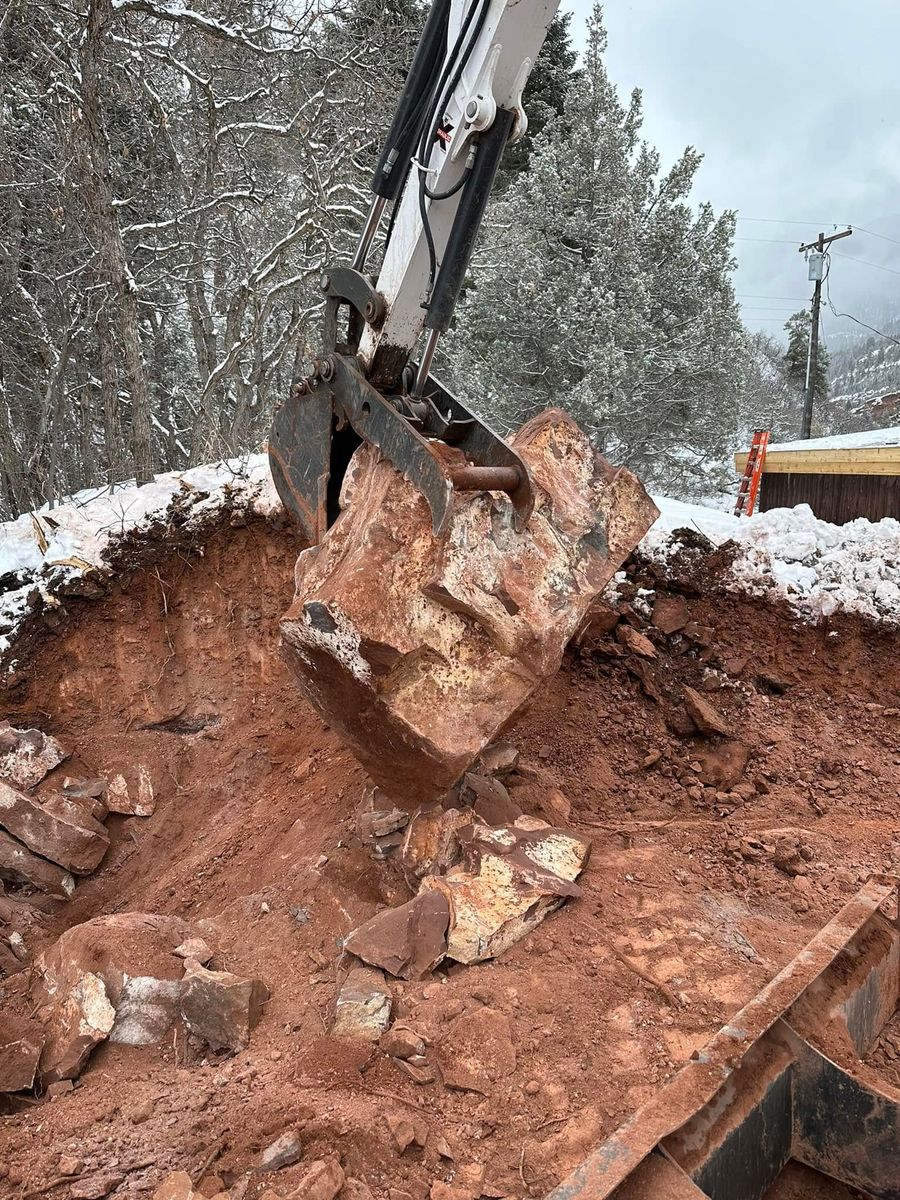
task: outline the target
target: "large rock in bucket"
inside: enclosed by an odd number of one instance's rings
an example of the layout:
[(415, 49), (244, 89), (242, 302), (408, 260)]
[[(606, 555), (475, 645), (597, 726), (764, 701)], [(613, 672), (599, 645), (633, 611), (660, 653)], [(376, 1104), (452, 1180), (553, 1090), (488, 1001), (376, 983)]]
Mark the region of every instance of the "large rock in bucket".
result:
[(390, 795), (424, 800), (443, 794), (560, 664), (564, 649), (590, 606), (659, 514), (634, 474), (610, 466), (591, 446), (584, 432), (560, 410), (549, 410), (522, 426), (512, 442), (530, 469), (536, 489), (536, 507), (523, 534), (514, 530), (512, 505), (504, 493), (458, 494), (445, 538), (435, 538), (426, 499), (374, 448), (363, 444), (352, 459), (342, 488), (342, 514), (320, 544), (303, 552), (297, 561), (295, 601), (282, 621), (283, 645), (305, 695), (326, 721), (340, 733), (376, 784)]

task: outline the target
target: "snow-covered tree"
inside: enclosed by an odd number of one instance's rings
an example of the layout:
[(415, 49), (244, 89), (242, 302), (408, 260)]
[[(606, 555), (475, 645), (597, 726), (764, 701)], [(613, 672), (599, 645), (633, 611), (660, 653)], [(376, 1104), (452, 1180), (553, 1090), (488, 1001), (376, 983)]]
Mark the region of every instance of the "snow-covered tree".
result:
[[(788, 337), (787, 349), (784, 354), (784, 362), (788, 377), (802, 398), (805, 393), (810, 338), (811, 316), (809, 310), (799, 310), (789, 318), (784, 327)], [(814, 388), (814, 401), (824, 401), (828, 397), (828, 352), (819, 341)]]
[(622, 105), (602, 61), (606, 38), (598, 5), (591, 20), (583, 70), (571, 84), (560, 121), (551, 121), (535, 142), (528, 171), (495, 203), (453, 338), (454, 377), (475, 408), (507, 430), (548, 405), (561, 405), (581, 423), (613, 460), (633, 466), (652, 482), (701, 479), (707, 463), (726, 457), (736, 420), (746, 346), (730, 283), (734, 215), (687, 203), (701, 156), (691, 147), (664, 173), (658, 153), (641, 139), (641, 96), (637, 90)]

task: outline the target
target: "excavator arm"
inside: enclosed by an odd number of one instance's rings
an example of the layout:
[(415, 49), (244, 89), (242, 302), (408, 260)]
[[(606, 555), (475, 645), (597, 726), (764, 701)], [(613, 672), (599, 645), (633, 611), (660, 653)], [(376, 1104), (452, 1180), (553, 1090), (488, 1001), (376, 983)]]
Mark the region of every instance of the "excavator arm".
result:
[[(349, 459), (362, 440), (374, 444), (429, 502), (435, 534), (446, 530), (454, 491), (504, 491), (510, 495), (518, 528), (524, 528), (533, 507), (533, 493), (528, 471), (520, 456), (437, 381), (430, 371), (440, 335), (449, 328), (504, 148), (527, 128), (521, 95), (557, 7), (557, 0), (433, 0), (399, 103), (372, 178), (372, 202), (351, 264), (332, 267), (320, 281), (325, 297), (323, 348), (312, 375), (299, 381), (275, 416), (269, 440), (270, 463), (279, 495), (315, 544), (338, 516), (340, 488)], [(373, 278), (365, 269), (387, 212), (389, 220), (380, 272)]]

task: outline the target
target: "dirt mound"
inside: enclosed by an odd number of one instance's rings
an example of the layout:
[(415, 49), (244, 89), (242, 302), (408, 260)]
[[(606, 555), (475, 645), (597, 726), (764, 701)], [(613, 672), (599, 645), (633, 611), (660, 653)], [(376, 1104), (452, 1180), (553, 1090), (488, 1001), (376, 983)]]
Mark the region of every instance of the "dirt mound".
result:
[[(61, 1156), (86, 1180), (106, 1173), (117, 1197), (150, 1192), (170, 1171), (184, 1170), (211, 1195), (222, 1185), (247, 1199), (300, 1182), (313, 1161), (339, 1155), (346, 1176), (393, 1200), (422, 1200), (434, 1180), (483, 1196), (541, 1195), (631, 1112), (799, 949), (871, 870), (889, 870), (900, 855), (897, 767), (900, 762), (900, 697), (896, 637), (845, 619), (814, 629), (771, 607), (705, 592), (696, 573), (679, 575), (672, 590), (646, 564), (634, 563), (618, 610), (597, 616), (556, 677), (507, 735), (523, 758), (506, 783), (519, 807), (592, 838), (593, 853), (580, 881), (585, 892), (494, 962), (440, 969), (430, 981), (391, 982), (395, 1019), (419, 1036), (431, 1069), (417, 1078), (377, 1046), (360, 1048), (328, 1036), (339, 984), (338, 941), (379, 909), (410, 898), (405, 882), (357, 841), (352, 819), (366, 784), (362, 769), (305, 704), (276, 652), (277, 621), (289, 603), (297, 544), (291, 532), (252, 522), (212, 533), (202, 553), (172, 547), (35, 644), (0, 713), (18, 727), (37, 727), (74, 751), (65, 774), (132, 778), (143, 769), (151, 777), (157, 806), (152, 818), (109, 816), (110, 848), (98, 871), (80, 881), (70, 902), (7, 897), (0, 934), (20, 933), (29, 961), (69, 927), (102, 914), (138, 912), (176, 916), (207, 933), (224, 970), (265, 981), (272, 997), (246, 1051), (214, 1053), (178, 1035), (156, 1046), (102, 1045), (73, 1089), (42, 1103), (11, 1102), (0, 1127), (0, 1194), (15, 1196), (58, 1178)], [(303, 1158), (276, 1173), (249, 1174), (262, 1150), (291, 1129), (299, 1132)], [(27, 1014), (27, 969), (3, 981), (3, 1007)], [(480, 1090), (447, 1086), (465, 1068), (477, 1071)], [(722, 721), (726, 736), (701, 732), (706, 706)], [(400, 1149), (401, 1116), (415, 1135)], [(478, 1029), (491, 1050), (479, 1055)]]

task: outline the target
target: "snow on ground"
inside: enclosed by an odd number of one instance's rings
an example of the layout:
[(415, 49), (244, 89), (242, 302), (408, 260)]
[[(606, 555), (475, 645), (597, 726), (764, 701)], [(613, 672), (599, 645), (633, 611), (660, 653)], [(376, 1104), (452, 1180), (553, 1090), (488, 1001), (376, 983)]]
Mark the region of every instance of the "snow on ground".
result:
[(732, 538), (740, 548), (731, 570), (732, 590), (789, 601), (802, 617), (817, 619), (841, 610), (900, 625), (900, 522), (889, 517), (875, 523), (859, 518), (840, 527), (818, 519), (807, 504), (739, 517), (704, 507), (655, 496), (661, 515), (644, 540), (640, 548), (656, 561), (664, 562), (674, 547), (672, 531), (680, 527), (696, 529), (718, 545)]
[[(808, 620), (841, 610), (900, 625), (900, 522), (889, 518), (876, 523), (860, 519), (840, 527), (818, 520), (806, 504), (740, 519), (720, 510), (661, 497), (653, 497), (662, 513), (640, 547), (653, 560), (664, 562), (677, 543), (671, 532), (683, 526), (701, 531), (717, 545), (731, 539), (741, 547), (730, 571), (734, 591), (787, 600)], [(161, 475), (142, 487), (122, 485), (79, 493), (61, 506), (37, 511), (0, 526), (0, 656), (10, 648), (29, 609), (29, 598), (37, 589), (47, 604), (56, 605), (55, 590), (79, 575), (107, 568), (107, 557), (125, 534), (137, 532), (163, 517), (174, 499), (187, 514), (187, 525), (198, 524), (218, 508), (235, 503), (267, 516), (280, 508), (264, 453), (185, 471)]]
[(126, 484), (80, 492), (52, 510), (46, 507), (0, 526), (0, 655), (10, 647), (28, 610), (28, 597), (37, 589), (48, 603), (53, 603), (52, 588), (87, 571), (106, 568), (104, 556), (126, 534), (140, 529), (163, 517), (176, 497), (188, 511), (188, 525), (201, 522), (206, 516), (227, 504), (248, 506), (261, 515), (268, 515), (280, 507), (264, 453), (159, 476), (142, 487)]

